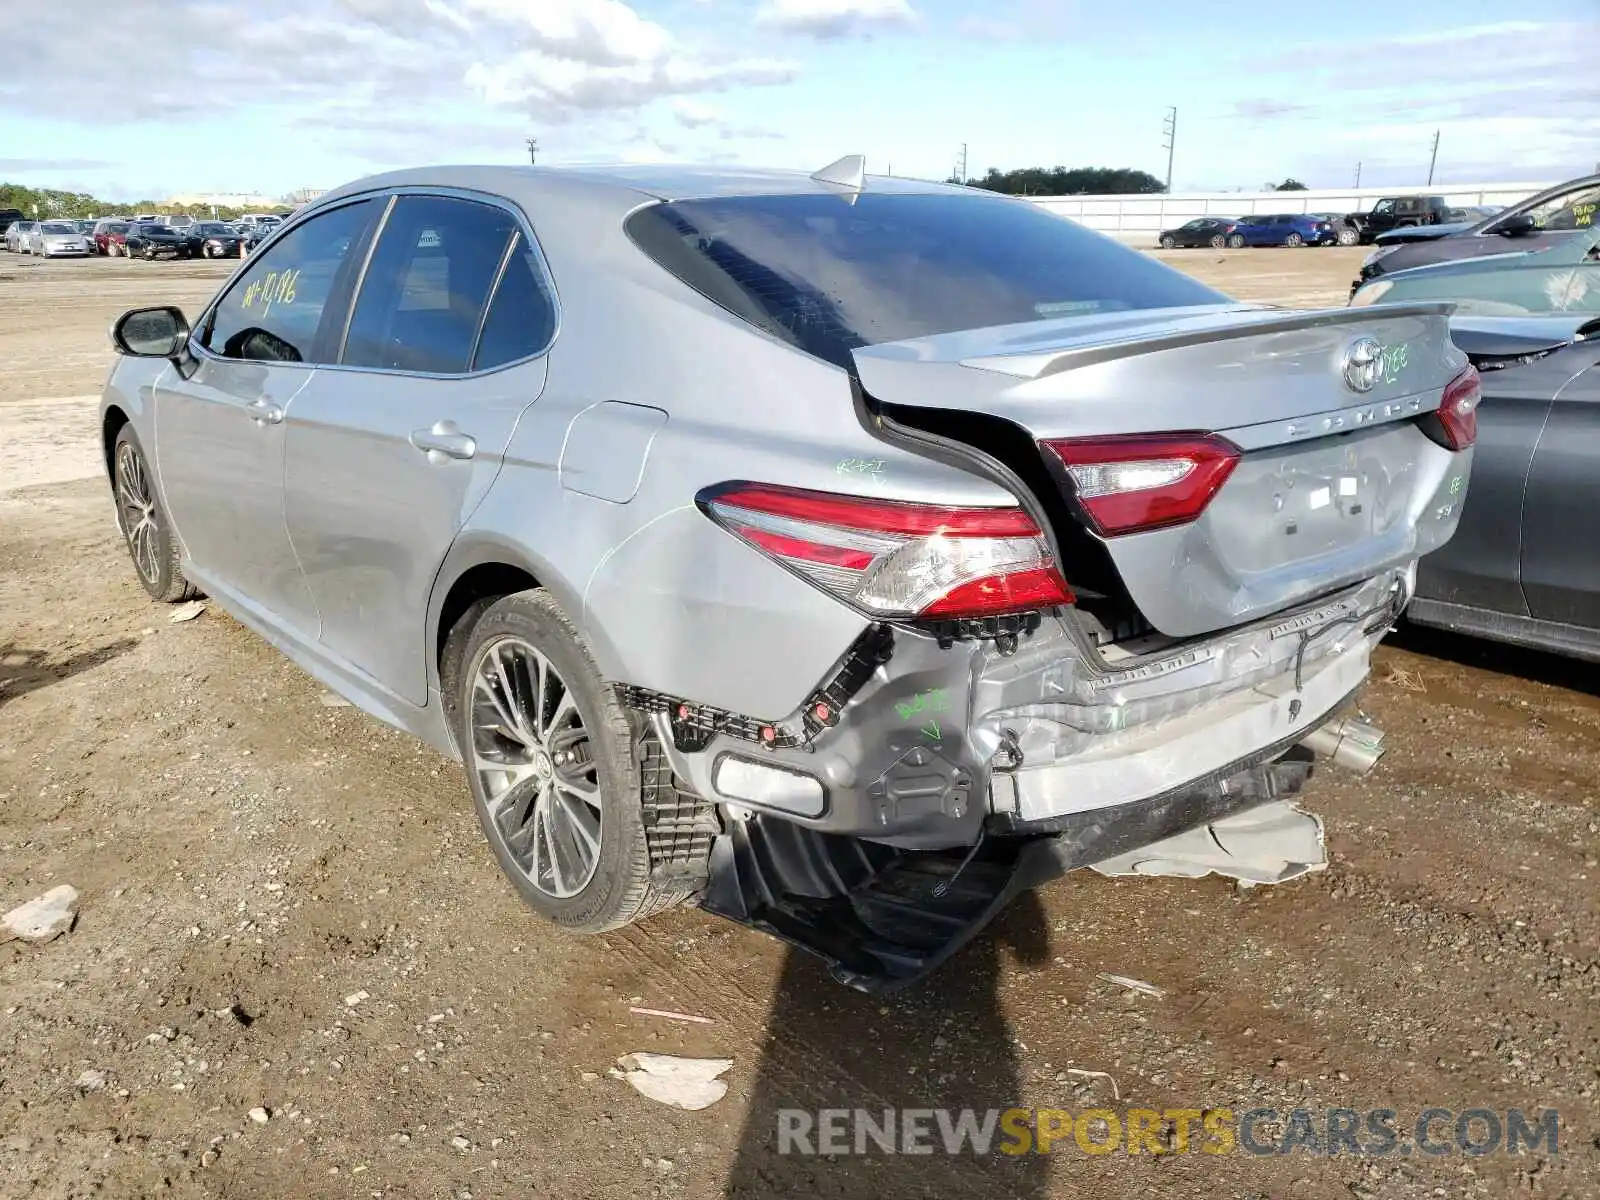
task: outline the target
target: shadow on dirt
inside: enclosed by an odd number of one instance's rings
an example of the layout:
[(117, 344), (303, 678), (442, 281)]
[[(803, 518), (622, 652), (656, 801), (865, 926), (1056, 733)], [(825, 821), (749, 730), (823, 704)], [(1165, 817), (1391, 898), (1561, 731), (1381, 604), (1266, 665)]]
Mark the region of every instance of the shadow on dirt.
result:
[[(922, 1154), (903, 1154), (903, 1109), (948, 1109), (950, 1120), (971, 1108), (981, 1120), (986, 1110), (1023, 1104), (1023, 1070), (998, 997), (998, 979), (1008, 957), (1023, 965), (1049, 962), (1048, 930), (1039, 899), (1027, 891), (986, 932), (920, 984), (894, 996), (870, 996), (842, 987), (808, 954), (790, 949), (779, 980), (746, 1119), (724, 1196), (746, 1200), (779, 1196), (887, 1200), (970, 1197), (1028, 1200), (1049, 1195), (1048, 1161), (1038, 1155), (1015, 1157), (998, 1152), (1005, 1135), (996, 1127), (988, 1152), (946, 1154), (937, 1118), (925, 1119)], [(858, 1126), (852, 1119), (835, 1125), (836, 1136), (853, 1152), (829, 1156), (803, 1151), (818, 1148), (817, 1112), (823, 1109), (864, 1110), (878, 1129), (885, 1126), (884, 1109), (897, 1109), (892, 1154), (862, 1134), (865, 1153), (855, 1152)], [(811, 1119), (810, 1139), (779, 1136), (781, 1120), (793, 1131)], [(801, 1110), (782, 1119), (779, 1110)]]
[(1518, 677), (1534, 682), (1600, 697), (1600, 672), (1593, 663), (1552, 653), (1405, 622), (1385, 641), (1398, 648), (1461, 665)]
[(46, 651), (21, 649), (10, 643), (0, 643), (0, 707), (24, 694), (53, 684), (100, 665), (135, 647), (138, 643), (136, 639), (125, 638), (62, 660), (53, 660)]

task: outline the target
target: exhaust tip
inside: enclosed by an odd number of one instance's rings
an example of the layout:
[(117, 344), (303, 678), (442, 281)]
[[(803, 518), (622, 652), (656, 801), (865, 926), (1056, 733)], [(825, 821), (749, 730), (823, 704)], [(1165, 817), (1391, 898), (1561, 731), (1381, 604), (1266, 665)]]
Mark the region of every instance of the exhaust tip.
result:
[(1335, 765), (1362, 775), (1371, 771), (1383, 754), (1384, 732), (1368, 722), (1354, 718), (1343, 718), (1330, 721), (1312, 731), (1300, 743), (1316, 754), (1329, 760)]

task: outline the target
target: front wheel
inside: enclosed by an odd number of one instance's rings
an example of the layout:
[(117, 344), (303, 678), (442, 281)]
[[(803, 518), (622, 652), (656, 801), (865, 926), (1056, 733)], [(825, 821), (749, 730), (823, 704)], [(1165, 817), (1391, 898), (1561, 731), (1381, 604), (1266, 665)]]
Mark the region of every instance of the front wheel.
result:
[(1215, 234), (1210, 239), (1210, 246), (1217, 249), (1223, 249), (1227, 244), (1227, 240), (1225, 236), (1221, 234)]
[(1243, 248), (1245, 244), (1245, 240), (1243, 236), (1238, 234), (1233, 234), (1227, 238), (1227, 245), (1231, 248), (1236, 249)]
[(1341, 246), (1348, 246), (1357, 244), (1359, 240), (1359, 234), (1355, 229), (1346, 227), (1338, 230), (1336, 237), (1337, 244)]
[(166, 513), (155, 491), (150, 471), (141, 447), (131, 425), (125, 425), (116, 438), (113, 453), (113, 479), (118, 523), (141, 583), (153, 599), (175, 603), (201, 594), (183, 575), (180, 568), (180, 552)]
[(599, 674), (585, 642), (547, 591), (535, 588), (476, 606), (450, 631), (440, 677), (451, 727), (462, 757), (479, 820), (500, 867), (528, 906), (569, 931), (595, 933), (629, 924), (684, 898), (682, 888), (661, 887), (651, 879), (649, 850), (642, 819), (642, 785), (629, 718)]
[(1159, 240), (1161, 248), (1170, 250), (1176, 247), (1176, 240), (1170, 235), (1162, 235)]

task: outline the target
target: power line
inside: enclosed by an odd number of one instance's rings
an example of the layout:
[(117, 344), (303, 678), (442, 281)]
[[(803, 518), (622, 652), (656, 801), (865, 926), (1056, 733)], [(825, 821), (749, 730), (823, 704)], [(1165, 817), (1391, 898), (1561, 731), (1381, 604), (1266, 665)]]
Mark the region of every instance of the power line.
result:
[(1173, 160), (1175, 148), (1177, 117), (1177, 106), (1171, 106), (1166, 117), (1163, 122), (1163, 132), (1165, 139), (1163, 146), (1168, 152), (1168, 159), (1166, 177), (1166, 192), (1170, 194), (1172, 188), (1173, 166)]

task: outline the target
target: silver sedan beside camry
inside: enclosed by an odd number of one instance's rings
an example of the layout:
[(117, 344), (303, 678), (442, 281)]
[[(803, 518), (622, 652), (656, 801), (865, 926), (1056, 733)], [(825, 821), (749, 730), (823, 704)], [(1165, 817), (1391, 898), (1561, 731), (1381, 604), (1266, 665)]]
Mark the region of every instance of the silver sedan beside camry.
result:
[(1479, 383), (1434, 303), (1294, 313), (1238, 303), (1155, 261), (1026, 202), (971, 189), (869, 175), (850, 157), (813, 174), (726, 169), (432, 168), (365, 179), (328, 194), (276, 230), (193, 320), (174, 308), (133, 310), (113, 328), (120, 356), (102, 402), (104, 449), (121, 528), (143, 587), (161, 601), (204, 593), (320, 680), (373, 715), (460, 759), (498, 864), (531, 907), (570, 930), (603, 931), (687, 900), (821, 954), (847, 983), (879, 989), (915, 981), (946, 958), (1024, 887), (1299, 789), (1314, 748), (1336, 753), (1354, 728), (1341, 715), (1412, 590), (1417, 559), (1453, 534), (1472, 457)]

